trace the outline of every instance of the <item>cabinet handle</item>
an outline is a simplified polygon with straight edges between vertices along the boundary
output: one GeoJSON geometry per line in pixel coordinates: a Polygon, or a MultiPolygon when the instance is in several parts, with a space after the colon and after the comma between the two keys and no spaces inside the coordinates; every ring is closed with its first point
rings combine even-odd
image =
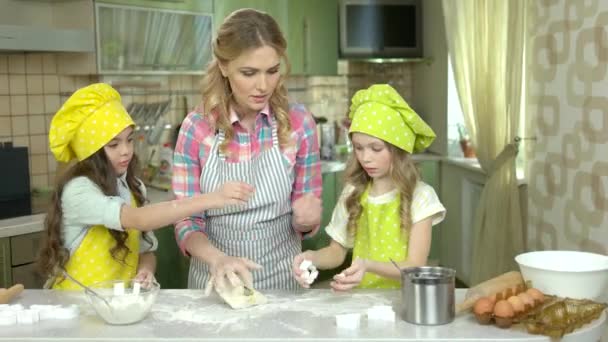
{"type": "Polygon", "coordinates": [[[309,71],[308,69],[309,63],[309,55],[308,51],[309,41],[309,28],[308,19],[304,17],[303,22],[302,30],[303,34],[303,66],[304,72],[306,75],[309,71]]]}

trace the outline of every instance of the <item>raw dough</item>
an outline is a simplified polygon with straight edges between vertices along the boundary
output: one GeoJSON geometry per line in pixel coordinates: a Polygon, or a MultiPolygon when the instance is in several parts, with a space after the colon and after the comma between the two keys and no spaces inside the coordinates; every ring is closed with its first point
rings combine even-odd
{"type": "Polygon", "coordinates": [[[249,307],[257,305],[266,304],[268,301],[266,297],[256,290],[252,288],[247,288],[241,284],[240,286],[230,287],[226,287],[221,289],[215,288],[216,291],[221,298],[234,309],[240,309],[249,307]]]}

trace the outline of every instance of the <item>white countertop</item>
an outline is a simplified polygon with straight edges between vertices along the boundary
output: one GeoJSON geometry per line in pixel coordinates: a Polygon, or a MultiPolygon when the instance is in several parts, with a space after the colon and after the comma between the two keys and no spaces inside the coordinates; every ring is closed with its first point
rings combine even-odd
{"type": "MultiPolygon", "coordinates": [[[[400,311],[400,292],[396,290],[359,290],[348,293],[335,293],[330,290],[315,289],[292,292],[268,291],[264,293],[269,300],[269,304],[238,310],[231,309],[216,296],[204,297],[201,290],[162,290],[149,315],[141,322],[126,326],[113,326],[105,324],[95,313],[80,292],[48,290],[27,290],[12,303],[27,306],[34,304],[79,304],[81,316],[72,320],[49,320],[30,325],[14,325],[0,327],[0,340],[9,341],[189,341],[200,340],[231,341],[235,340],[258,341],[284,341],[291,338],[300,341],[501,341],[551,341],[548,337],[528,334],[522,326],[516,324],[509,329],[502,329],[492,325],[479,325],[471,314],[459,315],[452,323],[438,326],[423,326],[406,323],[397,314],[395,322],[376,322],[366,320],[366,310],[375,305],[391,305],[396,313],[400,311]],[[358,329],[345,329],[336,327],[335,315],[361,313],[361,323],[358,329]]],[[[561,341],[598,341],[605,326],[606,316],[605,312],[599,319],[564,337],[561,341]]],[[[456,289],[456,302],[463,300],[465,289],[456,289]]]]}

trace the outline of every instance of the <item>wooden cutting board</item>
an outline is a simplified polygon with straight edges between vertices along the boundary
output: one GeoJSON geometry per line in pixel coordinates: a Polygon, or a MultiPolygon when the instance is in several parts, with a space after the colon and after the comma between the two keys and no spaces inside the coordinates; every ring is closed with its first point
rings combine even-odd
{"type": "Polygon", "coordinates": [[[470,310],[478,299],[482,297],[491,296],[495,295],[499,293],[503,293],[508,289],[513,289],[518,287],[516,286],[524,286],[524,281],[520,272],[512,271],[513,272],[508,272],[496,277],[483,282],[469,289],[465,295],[465,300],[461,303],[456,305],[456,314],[470,310]]]}
{"type": "Polygon", "coordinates": [[[0,304],[5,304],[9,303],[12,299],[19,295],[24,289],[24,286],[21,284],[17,284],[7,289],[5,288],[0,288],[0,304]]]}

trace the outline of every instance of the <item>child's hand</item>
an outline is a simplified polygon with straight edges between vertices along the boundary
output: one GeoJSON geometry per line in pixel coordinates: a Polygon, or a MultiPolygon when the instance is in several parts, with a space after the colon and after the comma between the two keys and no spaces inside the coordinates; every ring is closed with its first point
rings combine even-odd
{"type": "Polygon", "coordinates": [[[293,223],[295,230],[304,233],[308,233],[320,224],[321,219],[322,205],[321,200],[311,193],[307,193],[292,203],[293,217],[293,223]]]}
{"type": "Polygon", "coordinates": [[[339,274],[335,275],[330,285],[334,291],[348,291],[357,286],[361,281],[365,273],[367,268],[365,259],[355,259],[352,263],[350,267],[344,270],[339,274]]]}
{"type": "Polygon", "coordinates": [[[138,271],[138,272],[135,277],[134,280],[140,282],[143,288],[149,288],[156,280],[154,276],[154,273],[147,269],[148,268],[143,268],[138,271]]]}
{"type": "Polygon", "coordinates": [[[243,182],[234,181],[230,181],[223,184],[216,190],[212,194],[216,196],[217,200],[217,205],[214,205],[215,208],[222,208],[226,206],[234,205],[238,205],[245,204],[249,199],[254,191],[253,186],[243,182]]]}
{"type": "Polygon", "coordinates": [[[310,288],[310,286],[302,276],[303,270],[300,269],[300,265],[305,259],[310,260],[312,259],[312,251],[306,251],[295,256],[292,265],[293,276],[297,281],[303,288],[310,288]]]}

